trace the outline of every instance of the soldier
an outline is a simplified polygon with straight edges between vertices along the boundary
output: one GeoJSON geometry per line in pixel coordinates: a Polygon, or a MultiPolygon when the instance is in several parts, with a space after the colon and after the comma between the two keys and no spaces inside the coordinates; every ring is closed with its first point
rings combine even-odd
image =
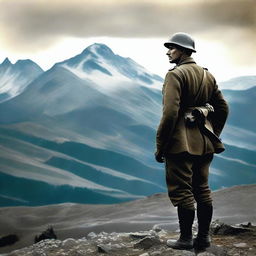
{"type": "Polygon", "coordinates": [[[212,203],[211,192],[208,183],[209,167],[214,155],[212,154],[224,151],[224,146],[219,138],[221,132],[227,119],[228,111],[228,106],[221,93],[212,74],[205,69],[197,65],[191,55],[195,51],[195,44],[191,36],[185,33],[176,33],[163,45],[168,48],[167,54],[170,62],[177,65],[166,74],[162,90],[163,98],[163,114],[157,132],[156,140],[157,148],[155,155],[156,161],[161,163],[165,162],[166,174],[166,180],[169,198],[174,206],[177,207],[180,230],[180,238],[176,241],[168,240],[167,245],[175,249],[204,249],[210,246],[209,226],[211,222],[213,209],[212,203]],[[197,206],[198,230],[197,236],[193,241],[192,236],[192,226],[195,215],[195,202],[197,206]]]}

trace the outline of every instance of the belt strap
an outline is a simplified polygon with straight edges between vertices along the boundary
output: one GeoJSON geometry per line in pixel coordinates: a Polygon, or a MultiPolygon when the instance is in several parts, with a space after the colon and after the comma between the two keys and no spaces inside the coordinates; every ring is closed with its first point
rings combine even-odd
{"type": "Polygon", "coordinates": [[[203,84],[205,84],[206,74],[206,72],[204,68],[203,70],[203,77],[200,84],[199,88],[195,97],[195,102],[197,102],[199,96],[202,90],[203,84]]]}

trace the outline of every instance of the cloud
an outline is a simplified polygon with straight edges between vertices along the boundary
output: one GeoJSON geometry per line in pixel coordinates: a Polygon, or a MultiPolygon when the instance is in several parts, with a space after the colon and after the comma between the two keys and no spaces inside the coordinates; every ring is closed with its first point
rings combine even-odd
{"type": "MultiPolygon", "coordinates": [[[[167,37],[174,32],[179,31],[186,31],[190,33],[205,33],[210,36],[212,31],[222,31],[219,35],[220,40],[227,38],[227,43],[230,39],[227,35],[231,27],[233,31],[239,29],[244,34],[248,35],[245,40],[249,40],[253,37],[256,23],[256,8],[253,0],[215,0],[206,2],[201,0],[188,1],[182,0],[178,1],[168,0],[157,1],[149,0],[140,1],[128,0],[119,1],[117,0],[97,0],[93,1],[85,0],[61,0],[14,0],[0,1],[0,2],[0,31],[3,36],[1,40],[7,47],[15,49],[39,49],[53,43],[57,40],[63,37],[95,37],[100,36],[123,37],[167,37]]],[[[231,38],[233,43],[241,39],[234,32],[231,38]]],[[[216,32],[212,34],[216,37],[216,32]]]]}

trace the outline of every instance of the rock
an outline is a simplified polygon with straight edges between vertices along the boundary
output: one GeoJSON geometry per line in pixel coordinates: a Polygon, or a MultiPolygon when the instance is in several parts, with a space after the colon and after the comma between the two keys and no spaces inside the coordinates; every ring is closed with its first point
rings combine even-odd
{"type": "MultiPolygon", "coordinates": [[[[149,254],[147,253],[143,253],[143,254],[138,255],[140,256],[149,256],[149,254]]],[[[151,253],[151,255],[152,255],[152,254],[151,253]]]]}
{"type": "Polygon", "coordinates": [[[160,239],[154,236],[149,236],[147,237],[146,237],[142,239],[136,243],[134,244],[134,248],[147,249],[148,249],[153,246],[161,244],[161,243],[160,239]]]}
{"type": "Polygon", "coordinates": [[[155,251],[151,253],[150,256],[155,256],[162,255],[162,252],[160,251],[155,251]]]}
{"type": "Polygon", "coordinates": [[[154,225],[152,229],[152,230],[156,232],[159,232],[163,229],[158,225],[154,225]]]}
{"type": "Polygon", "coordinates": [[[63,242],[59,240],[47,239],[45,240],[43,240],[38,243],[34,245],[34,248],[44,249],[42,248],[52,249],[60,247],[62,243],[63,242]]]}
{"type": "Polygon", "coordinates": [[[122,248],[122,246],[118,244],[114,244],[108,243],[110,244],[101,244],[97,245],[98,251],[98,252],[103,253],[108,253],[122,248]]]}
{"type": "Polygon", "coordinates": [[[112,248],[110,244],[99,244],[98,246],[97,244],[98,252],[103,253],[109,253],[112,249],[112,248]]]}
{"type": "Polygon", "coordinates": [[[63,241],[52,239],[43,240],[28,247],[14,251],[9,254],[5,254],[5,256],[82,256],[86,255],[91,256],[103,254],[117,256],[124,255],[129,256],[133,255],[142,256],[196,256],[194,255],[202,256],[251,255],[256,255],[255,241],[256,233],[256,227],[246,223],[245,226],[238,225],[234,227],[216,221],[213,226],[216,232],[229,233],[234,229],[241,228],[246,230],[250,230],[250,232],[246,232],[235,237],[232,235],[212,236],[213,241],[212,245],[203,252],[194,252],[194,250],[187,251],[183,250],[175,250],[166,246],[166,241],[169,239],[175,238],[178,234],[162,229],[157,232],[157,226],[152,229],[153,230],[131,233],[121,233],[111,232],[113,233],[100,232],[96,235],[93,231],[85,237],[76,240],[72,238],[69,238],[63,241]],[[244,254],[239,254],[241,252],[244,254]]]}
{"type": "Polygon", "coordinates": [[[244,233],[250,231],[250,229],[242,227],[233,226],[225,224],[216,220],[217,221],[213,221],[211,225],[211,229],[210,229],[212,234],[215,235],[236,235],[242,233],[244,233]]]}
{"type": "Polygon", "coordinates": [[[203,251],[197,251],[195,250],[196,255],[201,256],[224,256],[228,255],[227,253],[227,249],[224,247],[218,245],[212,244],[215,242],[212,242],[211,246],[207,248],[203,251]]]}
{"type": "Polygon", "coordinates": [[[77,241],[76,240],[72,238],[69,238],[67,239],[62,242],[62,246],[67,249],[74,247],[77,243],[77,241]]]}
{"type": "Polygon", "coordinates": [[[129,236],[134,239],[142,239],[148,236],[150,236],[150,233],[148,232],[136,232],[134,233],[130,233],[129,236]]]}
{"type": "Polygon", "coordinates": [[[197,253],[198,256],[214,256],[217,254],[213,254],[209,252],[204,251],[206,252],[197,253]]]}
{"type": "Polygon", "coordinates": [[[247,244],[243,242],[241,243],[232,244],[237,248],[243,248],[247,247],[247,244]]]}
{"type": "Polygon", "coordinates": [[[141,232],[130,233],[129,236],[134,239],[142,239],[149,236],[152,237],[152,236],[154,237],[158,237],[158,233],[157,235],[156,231],[152,230],[149,231],[141,232]]]}
{"type": "Polygon", "coordinates": [[[252,226],[251,222],[249,222],[245,224],[243,223],[241,223],[240,226],[246,228],[250,228],[254,227],[252,226]]]}
{"type": "Polygon", "coordinates": [[[169,248],[165,251],[170,252],[168,255],[177,256],[195,256],[196,254],[194,252],[185,250],[177,250],[170,248],[169,248]]]}
{"type": "Polygon", "coordinates": [[[97,236],[103,238],[109,235],[107,234],[109,233],[107,233],[103,231],[104,232],[100,232],[97,236]]]}
{"type": "Polygon", "coordinates": [[[81,237],[83,238],[77,239],[78,244],[79,243],[82,242],[86,242],[87,240],[87,238],[85,237],[81,237]]]}
{"type": "Polygon", "coordinates": [[[88,239],[93,239],[97,237],[97,236],[94,232],[90,232],[87,236],[88,239]]]}

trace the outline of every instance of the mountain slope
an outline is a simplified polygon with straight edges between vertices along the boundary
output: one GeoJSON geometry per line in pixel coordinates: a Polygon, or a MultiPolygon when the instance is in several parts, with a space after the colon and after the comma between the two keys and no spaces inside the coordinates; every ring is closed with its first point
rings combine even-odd
{"type": "Polygon", "coordinates": [[[256,86],[255,86],[251,88],[250,89],[238,91],[230,90],[223,90],[223,93],[229,104],[231,109],[228,121],[229,124],[249,131],[254,132],[255,132],[255,129],[256,121],[254,117],[256,116],[255,100],[256,96],[256,86]]]}
{"type": "Polygon", "coordinates": [[[237,77],[227,80],[229,81],[220,82],[219,84],[222,89],[239,90],[245,90],[256,86],[256,76],[239,76],[241,77],[237,77]]]}
{"type": "Polygon", "coordinates": [[[162,79],[148,73],[140,66],[131,60],[116,55],[106,46],[97,44],[88,48],[80,55],[65,62],[57,64],[51,69],[39,76],[27,87],[25,91],[11,100],[0,104],[0,110],[1,134],[0,139],[3,151],[1,155],[1,171],[5,174],[1,182],[16,184],[20,182],[20,188],[24,187],[26,182],[38,184],[34,195],[45,195],[43,201],[22,193],[22,189],[11,187],[10,193],[2,188],[0,192],[4,204],[12,205],[17,204],[35,205],[47,203],[73,201],[73,197],[77,197],[76,202],[106,203],[133,199],[160,191],[164,191],[165,187],[163,183],[162,174],[158,168],[146,166],[144,161],[140,162],[134,157],[134,153],[139,154],[139,161],[148,156],[147,152],[140,154],[145,150],[145,146],[151,146],[148,141],[140,138],[138,131],[143,132],[146,128],[150,134],[154,135],[154,126],[156,117],[154,113],[161,105],[157,101],[161,97],[150,86],[162,79]],[[91,79],[90,75],[97,73],[97,79],[101,74],[101,80],[105,82],[105,76],[109,72],[98,73],[100,64],[105,58],[109,58],[107,68],[113,73],[113,69],[123,63],[122,68],[115,70],[119,75],[112,78],[111,82],[115,82],[115,88],[112,83],[100,85],[91,79]],[[77,76],[73,68],[79,69],[84,60],[89,58],[98,65],[91,66],[87,63],[83,73],[89,77],[77,76]],[[149,81],[138,75],[139,71],[149,77],[153,81],[149,81]],[[54,185],[54,191],[60,197],[51,197],[52,190],[49,188],[54,185]],[[137,83],[133,82],[131,77],[137,75],[137,83]],[[76,188],[83,196],[75,196],[76,188]],[[88,194],[98,192],[88,200],[88,194]],[[134,104],[142,107],[134,110],[134,104]],[[16,201],[10,198],[19,198],[16,201]],[[67,197],[66,193],[73,196],[67,197]],[[64,189],[69,192],[63,193],[64,189]]]}
{"type": "Polygon", "coordinates": [[[18,95],[23,92],[28,84],[41,74],[43,73],[43,71],[37,64],[30,60],[19,60],[14,64],[11,63],[7,57],[1,65],[0,63],[0,102],[3,102],[8,100],[18,95]]]}
{"type": "MultiPolygon", "coordinates": [[[[86,78],[91,80],[95,82],[102,89],[108,89],[115,85],[113,84],[109,84],[109,79],[113,82],[118,79],[125,81],[130,81],[149,85],[153,86],[155,82],[161,82],[164,80],[157,75],[151,74],[144,68],[129,58],[124,58],[118,55],[114,54],[110,48],[103,44],[98,44],[96,43],[86,48],[86,49],[80,54],[70,59],[57,64],[73,72],[78,76],[82,78],[86,78]],[[105,79],[97,79],[97,74],[105,75],[104,76],[105,79]],[[102,85],[106,85],[107,81],[107,87],[102,85]]],[[[122,86],[120,83],[118,86],[122,86]]]]}

